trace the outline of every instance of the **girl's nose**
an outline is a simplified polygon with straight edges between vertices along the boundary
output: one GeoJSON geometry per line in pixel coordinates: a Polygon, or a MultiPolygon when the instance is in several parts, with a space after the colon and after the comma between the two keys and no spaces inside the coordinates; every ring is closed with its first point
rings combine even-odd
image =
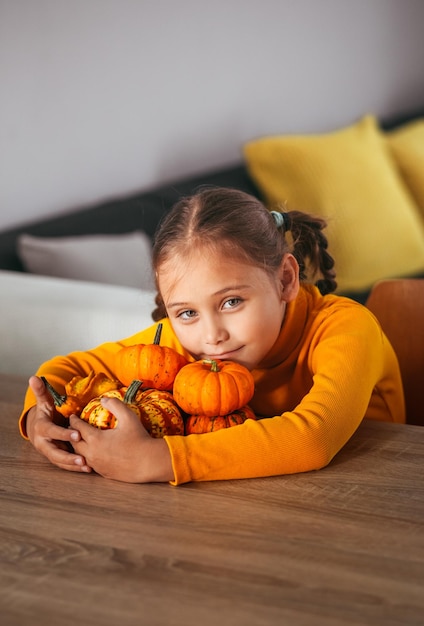
{"type": "Polygon", "coordinates": [[[228,339],[229,334],[223,325],[219,323],[217,319],[212,319],[206,321],[204,329],[204,336],[205,342],[209,345],[216,345],[228,339]]]}

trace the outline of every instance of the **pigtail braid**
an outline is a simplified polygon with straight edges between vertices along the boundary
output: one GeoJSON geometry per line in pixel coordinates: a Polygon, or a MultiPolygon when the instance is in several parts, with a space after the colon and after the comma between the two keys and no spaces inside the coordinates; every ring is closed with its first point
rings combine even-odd
{"type": "Polygon", "coordinates": [[[286,230],[290,230],[293,240],[293,254],[298,262],[300,271],[300,280],[312,280],[323,294],[331,293],[337,289],[336,274],[334,267],[334,260],[328,251],[328,242],[327,238],[322,231],[327,225],[325,220],[317,216],[297,211],[291,211],[285,213],[287,224],[286,230]]]}
{"type": "Polygon", "coordinates": [[[161,295],[158,291],[155,297],[155,300],[156,308],[153,310],[152,315],[153,320],[156,322],[166,317],[167,317],[167,313],[165,305],[161,295]]]}

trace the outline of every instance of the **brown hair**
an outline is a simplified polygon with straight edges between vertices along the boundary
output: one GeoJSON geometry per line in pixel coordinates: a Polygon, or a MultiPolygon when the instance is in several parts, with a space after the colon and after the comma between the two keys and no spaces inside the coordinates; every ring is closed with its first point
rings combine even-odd
{"type": "MultiPolygon", "coordinates": [[[[178,253],[186,256],[200,245],[221,251],[227,256],[261,268],[273,275],[278,268],[285,253],[291,252],[299,263],[300,280],[314,282],[323,294],[333,292],[337,286],[335,279],[334,261],[327,250],[328,242],[322,231],[327,224],[323,219],[303,212],[291,211],[282,214],[283,220],[275,219],[260,200],[239,190],[224,188],[204,188],[192,196],[180,199],[165,217],[155,236],[153,248],[153,266],[155,271],[165,262],[178,253]],[[285,236],[289,231],[291,236],[291,241],[285,236]]],[[[157,307],[151,316],[156,320],[166,316],[165,306],[159,292],[156,298],[157,307]]]]}

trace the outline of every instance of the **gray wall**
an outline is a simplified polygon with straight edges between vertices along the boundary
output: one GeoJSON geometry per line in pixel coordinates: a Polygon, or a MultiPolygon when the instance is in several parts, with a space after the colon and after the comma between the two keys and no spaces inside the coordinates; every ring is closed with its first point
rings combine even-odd
{"type": "Polygon", "coordinates": [[[243,142],[264,134],[294,132],[325,132],[350,123],[368,111],[383,117],[424,104],[424,1],[418,0],[139,0],[0,0],[0,228],[61,212],[113,196],[153,186],[158,183],[240,161],[243,142]]]}

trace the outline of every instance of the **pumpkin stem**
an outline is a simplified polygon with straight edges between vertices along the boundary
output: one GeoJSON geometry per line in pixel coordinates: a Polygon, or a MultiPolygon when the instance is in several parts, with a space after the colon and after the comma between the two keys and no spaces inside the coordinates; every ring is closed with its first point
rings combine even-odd
{"type": "Polygon", "coordinates": [[[54,401],[55,406],[61,406],[66,402],[67,396],[65,395],[60,395],[48,381],[44,376],[40,377],[48,391],[52,397],[54,401]]]}
{"type": "Polygon", "coordinates": [[[133,380],[127,389],[123,399],[124,403],[131,404],[134,400],[137,392],[142,384],[142,381],[138,380],[133,380]]]}
{"type": "Polygon", "coordinates": [[[211,372],[212,372],[216,373],[220,371],[218,365],[217,361],[212,359],[203,359],[203,363],[206,363],[211,365],[211,372]]]}
{"type": "Polygon", "coordinates": [[[159,323],[157,327],[156,332],[153,343],[155,345],[159,345],[160,343],[161,334],[162,330],[162,323],[159,323]]]}

